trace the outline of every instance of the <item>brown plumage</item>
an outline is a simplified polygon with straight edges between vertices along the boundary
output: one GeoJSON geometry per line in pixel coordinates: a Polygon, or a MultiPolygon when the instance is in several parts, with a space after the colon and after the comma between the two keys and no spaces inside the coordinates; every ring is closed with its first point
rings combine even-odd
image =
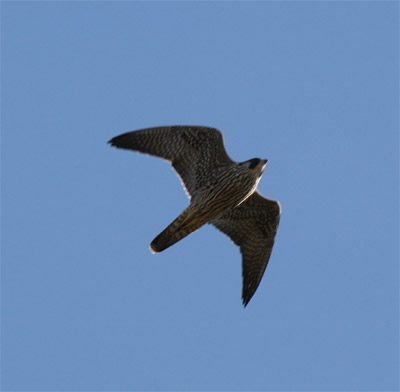
{"type": "Polygon", "coordinates": [[[224,148],[222,135],[217,129],[195,126],[174,126],[166,127],[152,128],[126,133],[112,139],[108,142],[115,147],[128,149],[160,157],[169,161],[178,174],[190,199],[190,205],[161,233],[152,242],[150,247],[153,252],[160,252],[166,249],[205,224],[210,223],[230,237],[233,242],[239,246],[242,254],[243,288],[242,296],[244,307],[248,304],[260,283],[271,253],[280,218],[280,203],[262,197],[256,190],[267,161],[256,158],[238,164],[229,158],[224,148]]]}

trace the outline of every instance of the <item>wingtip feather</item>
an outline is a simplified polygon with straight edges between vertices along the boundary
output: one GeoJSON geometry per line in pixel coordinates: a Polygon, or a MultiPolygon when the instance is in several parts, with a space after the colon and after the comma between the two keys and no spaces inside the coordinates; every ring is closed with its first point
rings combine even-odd
{"type": "Polygon", "coordinates": [[[246,308],[246,307],[250,301],[251,297],[249,298],[245,296],[242,296],[243,307],[246,308]]]}
{"type": "Polygon", "coordinates": [[[107,142],[107,144],[109,144],[114,147],[120,147],[119,143],[118,142],[119,138],[120,140],[120,136],[115,136],[117,137],[114,137],[107,142]]]}

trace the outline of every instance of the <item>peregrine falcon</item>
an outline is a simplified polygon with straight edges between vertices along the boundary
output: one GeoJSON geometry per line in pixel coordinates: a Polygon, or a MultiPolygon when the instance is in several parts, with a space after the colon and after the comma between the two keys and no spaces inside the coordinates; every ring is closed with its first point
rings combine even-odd
{"type": "Polygon", "coordinates": [[[281,210],[279,202],[264,198],[256,189],[267,163],[266,159],[253,158],[247,161],[238,163],[231,160],[225,151],[222,134],[217,129],[199,126],[169,126],[143,129],[126,133],[111,139],[108,143],[118,148],[128,149],[159,157],[169,161],[177,173],[190,200],[189,206],[163,231],[152,241],[150,248],[153,253],[161,252],[207,223],[211,224],[224,233],[239,247],[242,254],[242,269],[243,283],[242,298],[244,307],[248,304],[259,285],[270,257],[279,223],[281,210]]]}

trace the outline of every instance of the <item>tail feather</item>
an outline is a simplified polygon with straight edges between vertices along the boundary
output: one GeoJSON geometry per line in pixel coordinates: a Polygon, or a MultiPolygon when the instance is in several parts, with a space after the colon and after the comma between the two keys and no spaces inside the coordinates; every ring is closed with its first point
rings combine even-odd
{"type": "Polygon", "coordinates": [[[187,209],[177,218],[164,230],[151,242],[150,248],[153,253],[157,253],[161,252],[174,244],[193,232],[197,230],[207,222],[203,220],[187,209]]]}

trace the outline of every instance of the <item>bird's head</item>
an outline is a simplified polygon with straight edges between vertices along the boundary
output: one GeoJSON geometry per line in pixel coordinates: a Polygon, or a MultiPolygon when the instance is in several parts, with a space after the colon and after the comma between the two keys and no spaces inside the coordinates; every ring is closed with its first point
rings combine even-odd
{"type": "Polygon", "coordinates": [[[255,171],[260,176],[262,175],[266,165],[268,161],[267,159],[254,158],[247,161],[241,163],[240,165],[243,165],[250,170],[255,171]]]}

